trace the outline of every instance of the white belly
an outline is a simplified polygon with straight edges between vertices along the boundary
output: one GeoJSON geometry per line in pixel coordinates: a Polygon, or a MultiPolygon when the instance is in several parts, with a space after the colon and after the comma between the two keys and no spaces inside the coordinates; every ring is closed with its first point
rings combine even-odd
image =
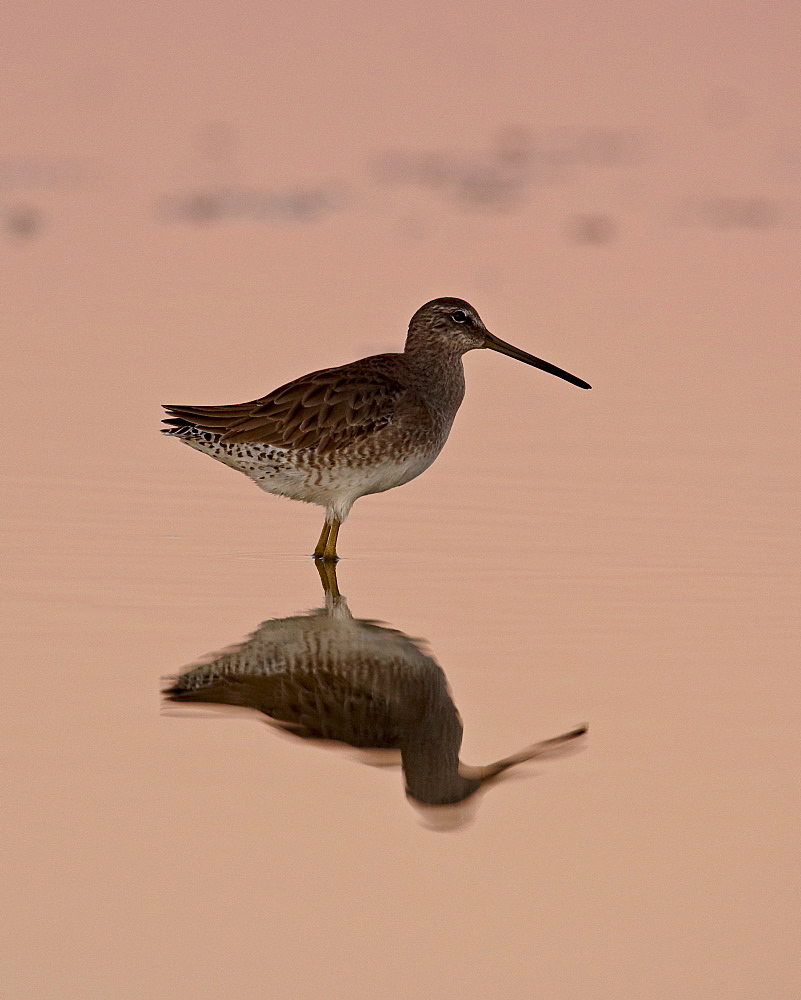
{"type": "Polygon", "coordinates": [[[216,436],[211,439],[182,439],[190,446],[245,474],[267,492],[322,506],[332,511],[340,520],[344,520],[353,503],[361,496],[385,491],[408,482],[422,473],[435,459],[439,449],[416,453],[402,459],[386,458],[378,462],[365,460],[335,464],[308,452],[295,452],[267,446],[244,444],[222,444],[216,436]]]}

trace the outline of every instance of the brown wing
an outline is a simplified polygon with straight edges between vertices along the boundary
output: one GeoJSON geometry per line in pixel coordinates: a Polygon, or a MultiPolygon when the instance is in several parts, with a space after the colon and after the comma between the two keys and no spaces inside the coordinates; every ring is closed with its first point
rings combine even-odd
{"type": "Polygon", "coordinates": [[[367,685],[354,684],[350,679],[325,671],[313,670],[308,672],[295,670],[290,674],[245,675],[225,674],[215,677],[211,674],[200,687],[186,685],[185,677],[179,677],[163,693],[168,701],[176,702],[226,704],[255,709],[269,717],[277,727],[302,738],[337,741],[361,748],[393,749],[399,746],[398,727],[387,699],[367,685]]]}
{"type": "Polygon", "coordinates": [[[304,376],[277,389],[266,396],[251,402],[222,406],[193,406],[169,405],[165,408],[171,415],[191,422],[201,429],[221,434],[223,441],[261,443],[289,449],[314,448],[319,451],[332,451],[346,446],[360,437],[389,424],[402,406],[422,409],[422,404],[416,402],[411,392],[391,377],[379,371],[353,371],[353,365],[335,369],[327,369],[304,376]]]}

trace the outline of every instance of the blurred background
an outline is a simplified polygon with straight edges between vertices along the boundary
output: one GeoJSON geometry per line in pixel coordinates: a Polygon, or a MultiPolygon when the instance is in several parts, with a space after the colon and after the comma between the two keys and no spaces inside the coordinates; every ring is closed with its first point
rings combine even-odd
{"type": "Polygon", "coordinates": [[[798,43],[801,15],[795,3],[522,3],[290,4],[7,0],[0,14],[0,299],[5,420],[3,496],[6,794],[3,996],[11,998],[471,998],[788,998],[798,995],[798,347],[801,169],[798,43]],[[585,752],[532,767],[488,794],[468,826],[447,834],[425,829],[405,800],[400,775],[276,736],[251,719],[181,718],[160,708],[160,679],[272,619],[323,603],[310,559],[322,511],[263,495],[243,478],[159,435],[160,403],[225,403],[255,398],[304,372],[401,347],[410,315],[438,295],[468,298],[495,334],[590,381],[590,394],[488,351],[467,356],[467,396],[441,458],[409,486],[358,502],[340,537],[339,583],[355,614],[424,638],[446,672],[466,727],[462,758],[479,764],[588,721],[585,752]]]}

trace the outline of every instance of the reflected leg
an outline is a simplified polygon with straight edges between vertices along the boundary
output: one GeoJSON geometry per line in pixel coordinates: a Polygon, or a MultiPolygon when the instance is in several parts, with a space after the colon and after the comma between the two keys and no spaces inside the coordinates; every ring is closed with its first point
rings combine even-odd
{"type": "Polygon", "coordinates": [[[332,561],[328,561],[321,559],[316,559],[315,563],[326,597],[330,596],[335,600],[339,599],[341,595],[339,591],[336,572],[336,563],[332,561]]]}

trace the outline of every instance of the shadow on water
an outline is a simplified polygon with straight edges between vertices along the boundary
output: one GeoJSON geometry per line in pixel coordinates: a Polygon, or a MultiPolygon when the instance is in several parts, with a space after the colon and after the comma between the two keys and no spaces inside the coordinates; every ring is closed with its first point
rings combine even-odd
{"type": "Polygon", "coordinates": [[[220,704],[249,708],[263,713],[272,725],[299,738],[345,744],[373,754],[367,762],[402,765],[408,800],[420,810],[425,824],[437,829],[454,829],[472,820],[478,792],[485,790],[513,766],[546,755],[557,755],[577,746],[586,726],[529,746],[504,759],[482,766],[467,766],[458,759],[464,727],[452,699],[445,674],[421,643],[386,625],[354,618],[338,588],[334,564],[317,563],[326,597],[324,607],[302,615],[264,621],[248,639],[184,670],[164,692],[167,701],[220,704]]]}

